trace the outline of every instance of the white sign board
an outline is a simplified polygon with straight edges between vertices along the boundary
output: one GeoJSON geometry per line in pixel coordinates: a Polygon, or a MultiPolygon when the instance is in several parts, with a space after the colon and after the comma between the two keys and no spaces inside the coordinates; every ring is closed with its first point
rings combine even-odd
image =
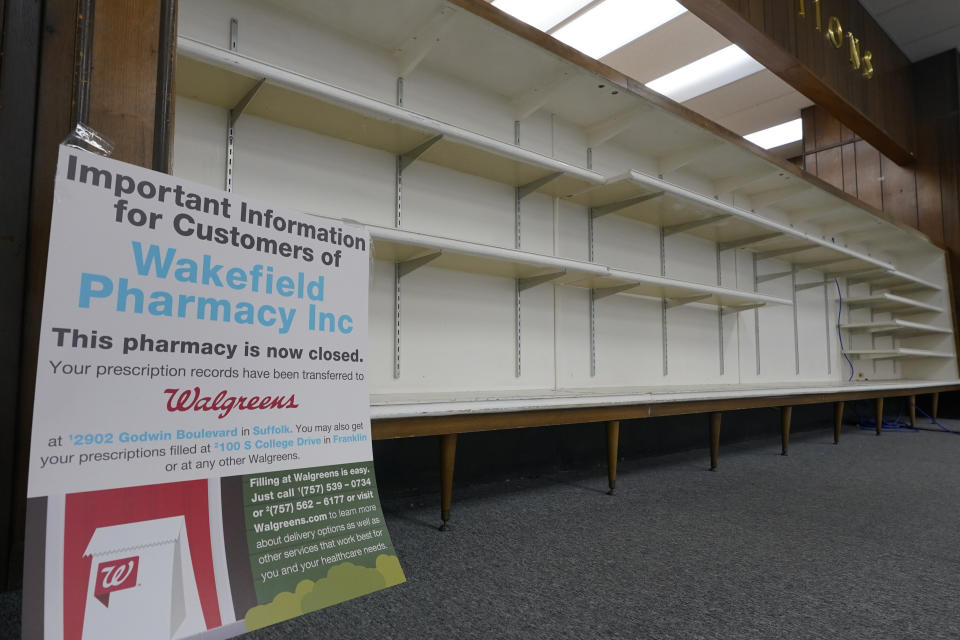
{"type": "Polygon", "coordinates": [[[237,633],[331,604],[320,597],[336,579],[352,597],[404,580],[383,522],[373,474],[366,365],[370,238],[364,226],[290,211],[70,148],[60,147],[40,343],[28,492],[32,508],[44,510],[44,638],[102,637],[130,616],[158,620],[149,626],[158,637],[174,638],[232,624],[237,633]],[[155,609],[140,614],[148,599],[155,609]]]}

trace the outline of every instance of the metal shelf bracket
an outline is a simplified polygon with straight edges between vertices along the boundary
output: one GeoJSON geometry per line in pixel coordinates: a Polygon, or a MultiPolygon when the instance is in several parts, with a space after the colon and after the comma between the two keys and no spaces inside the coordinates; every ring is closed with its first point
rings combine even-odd
{"type": "Polygon", "coordinates": [[[782,235],[780,232],[769,232],[771,233],[766,233],[730,241],[719,243],[718,244],[720,251],[734,249],[761,242],[778,237],[782,235]]]}
{"type": "Polygon", "coordinates": [[[711,294],[702,294],[687,297],[667,299],[666,306],[668,308],[673,308],[684,305],[697,302],[711,297],[711,294]]]}
{"type": "Polygon", "coordinates": [[[545,185],[563,175],[563,172],[554,172],[523,185],[517,186],[517,196],[519,200],[534,192],[545,185]]]}
{"type": "Polygon", "coordinates": [[[596,218],[610,214],[623,209],[664,195],[663,191],[652,193],[639,196],[625,200],[591,208],[590,210],[593,218],[596,218]]]}
{"type": "Polygon", "coordinates": [[[562,270],[560,271],[523,278],[517,280],[518,289],[521,291],[558,279],[566,275],[566,270],[562,270]]]}
{"type": "Polygon", "coordinates": [[[745,311],[756,309],[765,306],[765,303],[752,303],[750,304],[725,306],[721,307],[723,315],[727,315],[736,314],[745,311]]]}
{"type": "Polygon", "coordinates": [[[402,277],[409,274],[419,268],[426,265],[440,257],[442,255],[442,251],[438,251],[429,254],[397,263],[398,267],[398,275],[402,277]]]}
{"type": "Polygon", "coordinates": [[[619,285],[610,287],[598,288],[593,289],[593,300],[597,300],[617,294],[634,288],[638,286],[635,282],[629,284],[619,285]]]}
{"type": "Polygon", "coordinates": [[[791,276],[793,272],[791,271],[781,271],[757,276],[756,281],[757,283],[770,281],[778,279],[784,277],[791,276]]]}
{"type": "Polygon", "coordinates": [[[810,250],[818,247],[818,245],[805,245],[807,246],[793,247],[773,250],[757,253],[757,258],[761,260],[783,256],[810,250]]]}
{"type": "Polygon", "coordinates": [[[663,232],[664,236],[668,236],[677,233],[688,231],[693,229],[718,223],[726,219],[731,217],[731,214],[720,214],[704,219],[691,221],[687,222],[663,227],[663,232]]]}
{"type": "Polygon", "coordinates": [[[414,148],[399,155],[399,169],[402,171],[407,168],[425,152],[434,145],[443,139],[443,135],[441,134],[431,138],[414,148]]]}

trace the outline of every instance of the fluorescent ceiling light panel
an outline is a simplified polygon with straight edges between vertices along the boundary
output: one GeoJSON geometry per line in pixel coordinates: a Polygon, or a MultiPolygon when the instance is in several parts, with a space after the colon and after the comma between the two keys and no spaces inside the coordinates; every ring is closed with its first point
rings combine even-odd
{"type": "Polygon", "coordinates": [[[677,69],[646,84],[646,86],[678,102],[683,102],[762,70],[764,67],[736,45],[731,45],[677,69]]]}
{"type": "Polygon", "coordinates": [[[684,13],[686,9],[674,0],[606,0],[552,34],[557,39],[594,58],[600,58],[684,13]]]}
{"type": "Polygon", "coordinates": [[[802,118],[797,119],[767,128],[744,136],[745,139],[765,149],[770,149],[803,139],[802,138],[802,118]]]}
{"type": "Polygon", "coordinates": [[[501,10],[543,31],[547,31],[588,4],[593,0],[495,0],[492,4],[501,10]]]}

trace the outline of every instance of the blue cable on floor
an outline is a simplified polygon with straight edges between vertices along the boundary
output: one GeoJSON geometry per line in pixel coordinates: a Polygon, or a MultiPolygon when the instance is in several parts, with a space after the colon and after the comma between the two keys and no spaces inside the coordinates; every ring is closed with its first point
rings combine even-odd
{"type": "Polygon", "coordinates": [[[851,359],[845,352],[840,326],[843,301],[838,279],[839,278],[834,277],[835,283],[838,293],[839,301],[837,323],[837,330],[841,352],[846,360],[851,370],[848,382],[852,381],[855,369],[851,359]]]}
{"type": "Polygon", "coordinates": [[[936,425],[941,429],[946,432],[956,435],[960,435],[960,431],[952,430],[946,427],[939,422],[928,414],[918,407],[916,407],[917,411],[918,411],[926,417],[930,419],[932,423],[936,425]]]}
{"type": "MultiPolygon", "coordinates": [[[[886,431],[918,433],[919,429],[911,427],[903,420],[903,407],[902,405],[896,419],[892,421],[882,420],[881,429],[886,431]]],[[[857,418],[857,423],[861,430],[875,430],[876,426],[876,419],[862,417],[857,410],[856,404],[851,405],[857,418]]]]}

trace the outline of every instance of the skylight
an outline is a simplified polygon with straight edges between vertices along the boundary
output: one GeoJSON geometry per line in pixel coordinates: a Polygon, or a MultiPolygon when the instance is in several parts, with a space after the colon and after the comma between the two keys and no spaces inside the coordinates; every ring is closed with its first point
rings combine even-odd
{"type": "Polygon", "coordinates": [[[731,45],[664,75],[646,84],[647,87],[679,102],[683,102],[762,70],[764,67],[736,45],[731,45]]]}
{"type": "Polygon", "coordinates": [[[793,120],[746,135],[745,139],[765,149],[770,149],[803,139],[802,138],[802,119],[798,118],[793,120]]]}
{"type": "Polygon", "coordinates": [[[559,40],[594,58],[600,58],[682,14],[687,10],[674,0],[606,0],[551,34],[559,40]]]}
{"type": "Polygon", "coordinates": [[[501,10],[543,31],[547,31],[561,22],[569,16],[591,3],[592,0],[495,0],[492,4],[501,10]]]}

